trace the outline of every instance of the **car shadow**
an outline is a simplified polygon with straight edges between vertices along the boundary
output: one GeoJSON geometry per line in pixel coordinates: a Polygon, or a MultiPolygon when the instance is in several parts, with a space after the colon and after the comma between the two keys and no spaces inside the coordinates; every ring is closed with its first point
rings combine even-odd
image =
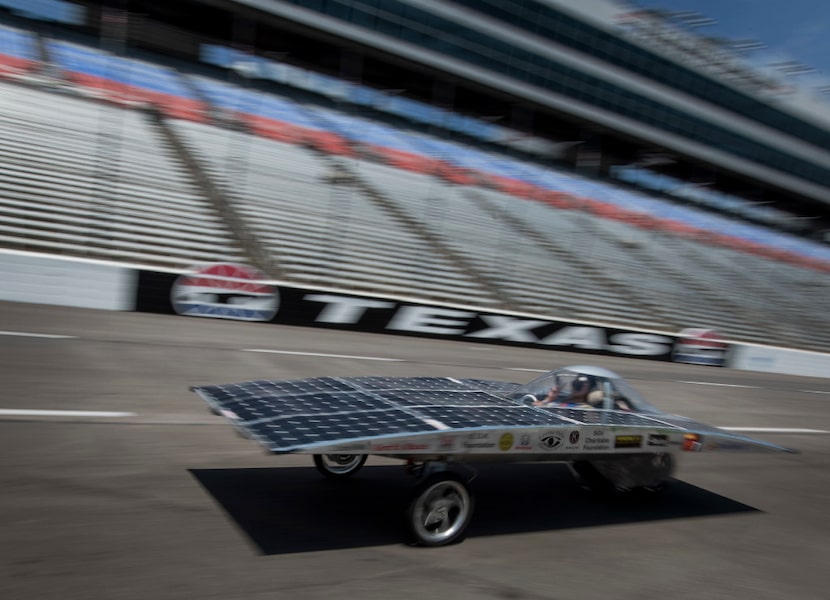
{"type": "MultiPolygon", "coordinates": [[[[399,466],[367,466],[352,478],[336,481],[326,480],[313,468],[269,468],[191,469],[190,473],[216,501],[262,554],[270,555],[404,543],[407,538],[403,515],[416,481],[399,466]]],[[[626,497],[601,498],[584,491],[572,477],[566,464],[479,465],[477,477],[469,484],[476,501],[473,519],[467,530],[468,538],[709,516],[760,511],[755,508],[675,479],[658,498],[626,497]]]]}

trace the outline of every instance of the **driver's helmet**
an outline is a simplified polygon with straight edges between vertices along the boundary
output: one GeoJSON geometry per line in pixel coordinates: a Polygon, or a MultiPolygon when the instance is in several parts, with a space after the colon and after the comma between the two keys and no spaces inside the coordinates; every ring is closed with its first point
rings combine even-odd
{"type": "Polygon", "coordinates": [[[583,374],[579,374],[573,381],[571,385],[572,393],[582,393],[586,391],[591,391],[595,386],[596,382],[596,378],[592,376],[583,374]]]}
{"type": "Polygon", "coordinates": [[[570,384],[570,388],[562,391],[566,392],[557,400],[563,404],[586,405],[592,405],[596,404],[598,399],[596,395],[598,387],[598,381],[595,376],[583,374],[578,374],[570,384]]]}

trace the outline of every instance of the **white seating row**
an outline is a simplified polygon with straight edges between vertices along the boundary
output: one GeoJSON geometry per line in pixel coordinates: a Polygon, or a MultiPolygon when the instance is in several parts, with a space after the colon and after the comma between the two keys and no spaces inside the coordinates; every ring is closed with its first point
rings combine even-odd
{"type": "Polygon", "coordinates": [[[244,259],[226,224],[199,191],[185,166],[165,144],[156,126],[144,113],[9,83],[0,83],[0,168],[0,235],[4,246],[24,249],[49,250],[117,260],[138,260],[145,264],[185,267],[207,261],[244,259]]]}

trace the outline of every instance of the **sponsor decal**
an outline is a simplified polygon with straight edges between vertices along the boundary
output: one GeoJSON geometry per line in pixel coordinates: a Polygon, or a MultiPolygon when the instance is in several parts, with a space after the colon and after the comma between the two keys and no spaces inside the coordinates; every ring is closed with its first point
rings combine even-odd
{"type": "Polygon", "coordinates": [[[610,450],[612,446],[612,441],[610,436],[603,430],[591,430],[585,437],[582,449],[586,451],[610,450]]]}
{"type": "Polygon", "coordinates": [[[457,440],[457,436],[453,435],[447,435],[439,438],[437,445],[437,450],[441,452],[450,452],[455,450],[457,440]]]}
{"type": "Polygon", "coordinates": [[[639,448],[642,444],[643,436],[639,435],[619,435],[615,436],[614,447],[617,448],[639,448]]]}
{"type": "Polygon", "coordinates": [[[519,437],[518,441],[514,448],[515,450],[524,451],[533,450],[533,446],[531,442],[532,438],[531,433],[522,433],[519,437]]]}
{"type": "Polygon", "coordinates": [[[499,439],[499,449],[502,451],[507,451],[513,448],[514,442],[514,434],[508,432],[501,435],[499,439]]]}
{"type": "Polygon", "coordinates": [[[473,432],[468,435],[466,440],[462,444],[462,448],[470,450],[495,449],[496,443],[492,438],[490,432],[473,432]]]}
{"type": "Polygon", "coordinates": [[[538,445],[541,449],[546,451],[565,450],[575,450],[579,449],[579,442],[581,438],[579,431],[575,430],[568,432],[557,430],[543,431],[539,436],[538,445]]]}
{"type": "Polygon", "coordinates": [[[559,448],[563,445],[563,433],[556,431],[549,431],[544,433],[540,436],[539,443],[540,447],[545,450],[555,450],[559,448]]]}
{"type": "Polygon", "coordinates": [[[390,443],[380,443],[372,444],[371,449],[372,452],[414,452],[431,450],[434,446],[430,443],[408,442],[394,442],[390,443]]]}
{"type": "Polygon", "coordinates": [[[654,447],[664,447],[669,445],[669,440],[668,435],[664,434],[649,434],[647,440],[647,445],[654,447]]]}
{"type": "Polygon", "coordinates": [[[672,360],[679,363],[714,366],[721,367],[725,365],[729,345],[723,339],[720,333],[713,329],[695,328],[687,328],[680,332],[672,353],[672,360]]]}
{"type": "Polygon", "coordinates": [[[352,443],[334,446],[326,449],[326,453],[341,453],[348,454],[352,453],[359,454],[367,452],[367,444],[365,443],[355,442],[357,443],[352,443]]]}
{"type": "Polygon", "coordinates": [[[260,283],[268,278],[265,274],[249,266],[230,263],[217,263],[193,268],[191,273],[180,275],[172,285],[170,297],[172,306],[176,313],[181,315],[252,321],[270,321],[275,315],[279,304],[276,287],[260,283]]]}

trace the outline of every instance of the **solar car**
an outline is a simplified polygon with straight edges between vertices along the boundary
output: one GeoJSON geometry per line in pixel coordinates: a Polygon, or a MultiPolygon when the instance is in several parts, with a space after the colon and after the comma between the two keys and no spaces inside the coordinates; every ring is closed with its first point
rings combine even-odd
{"type": "Polygon", "coordinates": [[[198,386],[190,388],[208,403],[214,413],[225,417],[245,436],[258,442],[273,454],[302,453],[313,455],[314,464],[323,475],[334,480],[351,477],[363,467],[369,454],[400,459],[417,480],[405,516],[414,544],[437,547],[461,540],[473,514],[473,496],[469,486],[471,466],[479,462],[566,462],[583,485],[599,493],[660,493],[674,471],[678,454],[685,452],[732,451],[791,452],[789,449],[657,410],[622,377],[604,368],[585,365],[554,369],[526,384],[446,377],[322,377],[292,380],[258,380],[232,384],[198,386]]]}

